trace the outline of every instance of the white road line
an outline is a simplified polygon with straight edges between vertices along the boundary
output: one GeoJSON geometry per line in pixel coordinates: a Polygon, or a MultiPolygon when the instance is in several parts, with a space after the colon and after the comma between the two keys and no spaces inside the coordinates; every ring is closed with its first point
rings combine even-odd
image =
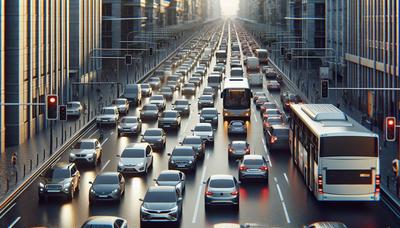
{"type": "Polygon", "coordinates": [[[258,122],[257,118],[254,112],[253,111],[253,115],[256,122],[258,122]]]}
{"type": "Polygon", "coordinates": [[[110,160],[108,160],[102,168],[101,167],[100,173],[103,172],[103,171],[110,162],[110,160]]]}
{"type": "Polygon", "coordinates": [[[210,156],[210,153],[207,153],[206,158],[208,160],[210,156]]]}
{"type": "Polygon", "coordinates": [[[101,147],[102,146],[107,142],[109,138],[107,138],[101,143],[101,147]]]}
{"type": "Polygon", "coordinates": [[[278,191],[279,196],[281,201],[283,202],[283,198],[280,187],[279,188],[279,184],[276,184],[278,191]]]}
{"type": "Polygon", "coordinates": [[[192,223],[196,223],[197,216],[200,203],[200,200],[203,189],[203,183],[202,183],[204,180],[207,167],[206,165],[203,170],[202,176],[201,178],[201,182],[199,186],[197,198],[194,212],[193,216],[192,223]]]}
{"type": "Polygon", "coordinates": [[[7,227],[10,228],[15,227],[13,226],[17,224],[15,223],[19,223],[17,222],[22,218],[20,217],[16,218],[13,222],[14,223],[12,223],[7,227]]]}
{"type": "Polygon", "coordinates": [[[0,216],[0,220],[1,219],[16,205],[16,203],[15,203],[11,205],[12,206],[8,208],[3,214],[3,215],[0,216]]]}
{"type": "Polygon", "coordinates": [[[274,177],[274,181],[277,183],[278,183],[277,179],[278,178],[274,177]]]}
{"type": "Polygon", "coordinates": [[[109,134],[112,135],[114,134],[114,131],[113,131],[109,134]]]}
{"type": "Polygon", "coordinates": [[[98,130],[98,129],[92,133],[89,137],[90,138],[99,131],[98,130]]]}
{"type": "Polygon", "coordinates": [[[282,202],[282,204],[284,211],[287,223],[290,224],[291,223],[288,212],[285,205],[285,202],[282,202]]]}
{"type": "Polygon", "coordinates": [[[285,179],[289,185],[289,181],[287,176],[285,172],[283,175],[284,175],[285,179]]]}

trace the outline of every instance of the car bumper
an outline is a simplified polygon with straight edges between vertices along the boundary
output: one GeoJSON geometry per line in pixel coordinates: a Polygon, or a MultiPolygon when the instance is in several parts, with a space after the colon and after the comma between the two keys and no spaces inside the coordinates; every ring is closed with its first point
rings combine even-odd
{"type": "Polygon", "coordinates": [[[69,162],[74,162],[78,164],[91,164],[95,162],[96,161],[95,157],[88,158],[86,157],[77,157],[73,158],[71,157],[69,158],[69,162]]]}
{"type": "Polygon", "coordinates": [[[206,196],[205,199],[205,204],[208,205],[238,205],[239,203],[239,199],[238,195],[237,197],[210,197],[206,196]]]}
{"type": "Polygon", "coordinates": [[[168,167],[168,169],[179,170],[183,171],[188,170],[193,170],[197,167],[193,164],[187,165],[186,164],[184,165],[180,165],[182,166],[175,164],[169,164],[168,167]]]}
{"type": "Polygon", "coordinates": [[[116,124],[116,120],[97,120],[96,122],[99,124],[116,124]]]}
{"type": "Polygon", "coordinates": [[[239,174],[239,178],[242,179],[268,179],[268,172],[260,171],[253,171],[255,172],[249,171],[240,171],[239,174]]]}
{"type": "Polygon", "coordinates": [[[146,171],[145,166],[141,167],[118,167],[117,170],[119,172],[127,174],[128,173],[134,174],[138,173],[142,173],[146,171]]]}
{"type": "Polygon", "coordinates": [[[118,129],[118,133],[133,134],[137,134],[138,132],[138,128],[132,129],[134,130],[130,129],[126,129],[122,128],[120,129],[118,129]]]}
{"type": "Polygon", "coordinates": [[[140,215],[141,222],[177,222],[179,219],[178,212],[172,213],[167,213],[169,212],[163,213],[158,213],[158,211],[156,212],[141,212],[140,215]]]}
{"type": "Polygon", "coordinates": [[[218,123],[218,119],[200,119],[200,122],[203,123],[210,123],[214,125],[217,125],[218,123]]]}
{"type": "Polygon", "coordinates": [[[159,123],[158,126],[158,128],[163,128],[163,129],[167,128],[171,128],[176,129],[180,126],[176,123],[159,123]]]}
{"type": "Polygon", "coordinates": [[[107,194],[103,195],[99,194],[93,195],[92,194],[89,196],[89,200],[92,201],[118,201],[120,200],[120,196],[116,194],[107,194]]]}

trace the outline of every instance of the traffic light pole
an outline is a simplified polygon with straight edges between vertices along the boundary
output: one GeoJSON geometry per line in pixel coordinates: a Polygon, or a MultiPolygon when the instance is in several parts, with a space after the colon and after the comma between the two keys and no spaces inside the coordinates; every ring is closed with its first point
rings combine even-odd
{"type": "Polygon", "coordinates": [[[51,120],[49,120],[50,124],[50,154],[54,153],[53,152],[53,121],[51,120]]]}

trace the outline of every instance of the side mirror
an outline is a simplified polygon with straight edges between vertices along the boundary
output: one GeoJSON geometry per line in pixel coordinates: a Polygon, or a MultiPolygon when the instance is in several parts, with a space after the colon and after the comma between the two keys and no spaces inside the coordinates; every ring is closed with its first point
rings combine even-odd
{"type": "Polygon", "coordinates": [[[178,201],[182,201],[183,199],[184,198],[180,197],[179,196],[178,201]]]}
{"type": "Polygon", "coordinates": [[[153,181],[157,181],[157,179],[153,179],[153,181]]]}
{"type": "Polygon", "coordinates": [[[171,153],[167,153],[168,156],[171,156],[171,153]]]}
{"type": "Polygon", "coordinates": [[[143,202],[144,200],[140,198],[139,197],[139,201],[143,202]]]}
{"type": "Polygon", "coordinates": [[[94,183],[91,181],[87,182],[91,185],[94,183]]]}
{"type": "Polygon", "coordinates": [[[121,157],[121,155],[117,154],[116,157],[121,157]]]}
{"type": "Polygon", "coordinates": [[[206,181],[201,182],[204,184],[206,184],[206,181]]]}

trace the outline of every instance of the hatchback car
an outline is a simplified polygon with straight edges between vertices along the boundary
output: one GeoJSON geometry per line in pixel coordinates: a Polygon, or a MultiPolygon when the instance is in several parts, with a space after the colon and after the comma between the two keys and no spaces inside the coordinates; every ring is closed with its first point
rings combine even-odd
{"type": "Polygon", "coordinates": [[[127,99],[125,98],[117,98],[112,101],[112,105],[116,107],[117,107],[119,113],[122,114],[128,114],[129,112],[129,103],[127,99]]]}
{"type": "Polygon", "coordinates": [[[149,100],[149,104],[153,104],[157,105],[158,109],[160,110],[164,110],[166,106],[166,102],[164,97],[162,96],[164,95],[155,95],[151,96],[149,100]]]}
{"type": "Polygon", "coordinates": [[[190,105],[189,100],[185,99],[176,99],[172,106],[172,109],[177,111],[181,114],[179,115],[189,115],[190,113],[190,105]]]}
{"type": "Polygon", "coordinates": [[[142,138],[141,141],[149,143],[152,148],[157,149],[164,149],[166,144],[166,135],[164,130],[160,128],[149,128],[142,134],[142,138]]]}
{"type": "Polygon", "coordinates": [[[126,174],[131,173],[135,174],[138,173],[142,173],[147,174],[149,168],[151,168],[153,164],[153,151],[148,143],[134,143],[126,146],[120,155],[116,155],[119,159],[117,171],[126,174]]]}
{"type": "Polygon", "coordinates": [[[123,228],[127,228],[128,226],[128,224],[126,220],[122,218],[118,217],[110,216],[91,216],[93,217],[89,217],[81,227],[82,228],[89,228],[104,227],[108,227],[112,228],[114,227],[123,228]]]}
{"type": "Polygon", "coordinates": [[[83,108],[80,102],[78,101],[72,101],[67,103],[67,109],[66,107],[67,116],[76,117],[80,117],[81,113],[83,112],[83,108]]]}
{"type": "Polygon", "coordinates": [[[267,109],[263,112],[262,116],[263,118],[267,118],[273,116],[282,117],[282,114],[280,110],[278,109],[267,109]]]}
{"type": "Polygon", "coordinates": [[[149,119],[153,120],[157,120],[159,116],[159,109],[156,104],[145,104],[142,109],[139,110],[140,114],[140,118],[143,120],[147,120],[149,119]]]}
{"type": "Polygon", "coordinates": [[[205,107],[214,107],[214,99],[212,95],[201,95],[198,99],[198,108],[199,110],[205,107]]]}
{"type": "Polygon", "coordinates": [[[197,76],[197,78],[194,74],[193,76],[189,78],[188,83],[193,83],[196,87],[200,86],[200,85],[202,81],[200,75],[197,76]]]}
{"type": "Polygon", "coordinates": [[[133,116],[125,116],[119,121],[118,128],[117,132],[119,137],[122,134],[138,134],[141,132],[142,126],[142,122],[140,118],[133,116]]]}
{"type": "Polygon", "coordinates": [[[241,158],[245,155],[250,154],[250,145],[245,141],[232,141],[228,146],[228,152],[229,158],[241,158]]]}
{"type": "Polygon", "coordinates": [[[205,149],[205,142],[198,136],[185,136],[183,140],[178,144],[186,146],[191,146],[197,154],[197,156],[202,157],[204,157],[205,149]]]}
{"type": "Polygon", "coordinates": [[[102,147],[100,143],[97,139],[81,139],[80,141],[75,144],[71,151],[69,155],[69,162],[74,162],[78,164],[81,163],[88,164],[94,167],[101,161],[102,151],[102,147]]]}
{"type": "Polygon", "coordinates": [[[175,146],[172,152],[167,154],[170,156],[168,164],[168,169],[182,170],[186,170],[193,171],[196,169],[197,161],[197,154],[194,150],[192,146],[175,146]]]}
{"type": "Polygon", "coordinates": [[[194,136],[199,136],[203,141],[207,142],[214,143],[214,130],[212,127],[211,123],[197,123],[192,131],[194,136]]]}
{"type": "Polygon", "coordinates": [[[182,95],[195,95],[196,91],[196,87],[195,84],[191,83],[185,83],[183,86],[181,91],[182,95]]]}
{"type": "Polygon", "coordinates": [[[269,129],[272,125],[280,125],[284,124],[283,119],[282,121],[282,117],[276,116],[272,116],[264,118],[263,119],[263,130],[265,131],[269,129]]]}
{"type": "Polygon", "coordinates": [[[98,174],[93,182],[90,181],[91,186],[89,190],[89,204],[92,204],[98,201],[120,201],[125,192],[125,181],[123,175],[117,172],[107,172],[98,174]]]}
{"type": "Polygon", "coordinates": [[[267,146],[270,151],[280,149],[287,149],[289,146],[289,129],[287,125],[272,125],[265,133],[266,142],[267,146]]]}
{"type": "Polygon", "coordinates": [[[211,123],[212,125],[217,126],[218,124],[219,117],[219,113],[217,109],[215,108],[203,108],[199,113],[200,124],[201,123],[211,123]]]}
{"type": "Polygon", "coordinates": [[[228,126],[228,134],[247,134],[247,127],[244,121],[238,120],[231,120],[228,126]]]}
{"type": "Polygon", "coordinates": [[[145,195],[144,199],[140,199],[142,203],[140,210],[140,217],[141,225],[145,225],[145,223],[150,222],[172,222],[177,223],[181,220],[182,214],[182,207],[183,199],[179,191],[176,187],[170,186],[150,186],[145,195]]]}
{"type": "Polygon", "coordinates": [[[160,92],[161,96],[162,94],[163,96],[166,100],[172,100],[173,96],[173,90],[168,86],[163,86],[164,87],[161,87],[160,92]]]}
{"type": "Polygon", "coordinates": [[[97,125],[108,124],[118,125],[117,124],[119,118],[119,114],[118,109],[114,106],[110,106],[112,107],[103,107],[101,110],[100,115],[98,115],[96,119],[97,125]]]}
{"type": "Polygon", "coordinates": [[[269,164],[262,155],[257,155],[254,154],[250,155],[244,155],[243,159],[240,163],[239,168],[239,173],[238,175],[241,182],[245,179],[261,179],[266,180],[267,184],[268,182],[269,164]]]}
{"type": "Polygon", "coordinates": [[[264,102],[260,107],[260,114],[262,115],[265,111],[267,109],[278,109],[278,107],[275,102],[264,102]]]}
{"type": "Polygon", "coordinates": [[[239,209],[239,184],[235,177],[231,175],[213,175],[203,184],[206,184],[205,193],[205,205],[206,209],[212,205],[234,205],[235,209],[239,209]]]}
{"type": "Polygon", "coordinates": [[[158,127],[163,129],[170,128],[179,129],[181,125],[181,117],[178,111],[172,110],[169,110],[162,112],[159,118],[158,123],[158,127]]]}
{"type": "Polygon", "coordinates": [[[172,186],[176,187],[181,195],[184,193],[185,189],[185,183],[186,177],[184,173],[180,171],[176,170],[163,170],[155,180],[154,178],[155,184],[157,186],[172,186]]]}

